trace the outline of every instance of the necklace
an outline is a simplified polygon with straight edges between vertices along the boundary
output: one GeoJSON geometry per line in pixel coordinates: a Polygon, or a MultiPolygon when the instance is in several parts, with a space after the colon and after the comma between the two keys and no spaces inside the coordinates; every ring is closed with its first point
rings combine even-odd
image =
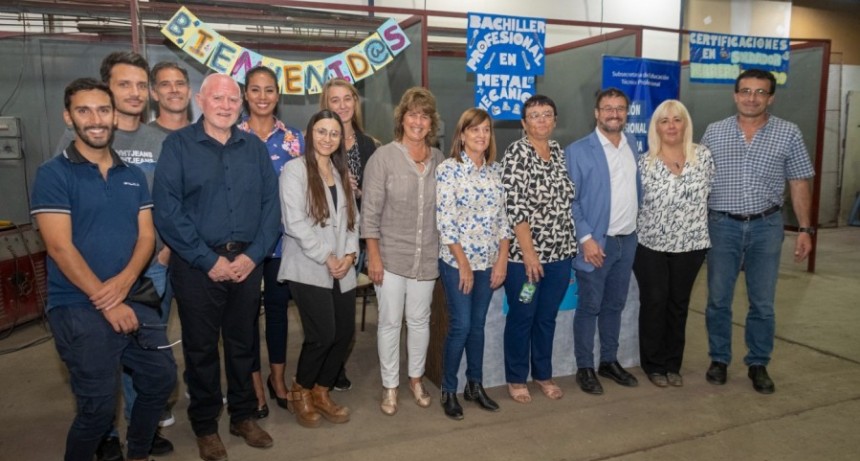
{"type": "Polygon", "coordinates": [[[678,160],[674,160],[670,159],[666,156],[661,154],[660,156],[664,163],[668,168],[668,169],[674,173],[678,173],[682,170],[685,163],[685,159],[678,160]]]}

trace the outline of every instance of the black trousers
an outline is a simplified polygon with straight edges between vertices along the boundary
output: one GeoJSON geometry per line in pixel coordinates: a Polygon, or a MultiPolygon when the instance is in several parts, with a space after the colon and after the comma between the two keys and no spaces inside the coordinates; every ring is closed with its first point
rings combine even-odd
{"type": "Polygon", "coordinates": [[[696,278],[705,258],[707,250],[701,250],[679,253],[671,253],[655,251],[639,244],[637,248],[633,269],[638,282],[640,293],[639,334],[641,368],[647,373],[680,373],[685,345],[685,331],[691,291],[696,278]]]}
{"type": "MultiPolygon", "coordinates": [[[[170,261],[170,276],[178,306],[178,312],[181,324],[187,383],[190,400],[188,415],[195,435],[199,437],[217,433],[217,420],[222,409],[221,374],[219,350],[219,338],[223,341],[224,359],[227,382],[227,399],[231,422],[236,423],[252,417],[256,406],[256,398],[251,378],[256,350],[254,346],[254,324],[258,319],[262,266],[257,266],[243,283],[213,282],[204,271],[192,267],[174,253],[170,261]]],[[[234,255],[224,255],[231,259],[234,255]]]]}
{"type": "MultiPolygon", "coordinates": [[[[265,327],[265,335],[269,364],[279,364],[284,365],[286,362],[288,317],[287,312],[289,301],[291,297],[288,282],[278,282],[277,276],[282,258],[266,258],[263,263],[263,275],[264,285],[263,296],[265,327]]],[[[255,322],[255,361],[253,371],[261,371],[259,322],[255,322]]]]}
{"type": "Polygon", "coordinates": [[[318,384],[331,389],[346,358],[355,330],[355,289],[341,293],[339,281],[335,279],[333,289],[326,288],[290,281],[290,292],[297,305],[303,327],[304,339],[296,370],[296,382],[303,387],[309,389],[318,384]]]}

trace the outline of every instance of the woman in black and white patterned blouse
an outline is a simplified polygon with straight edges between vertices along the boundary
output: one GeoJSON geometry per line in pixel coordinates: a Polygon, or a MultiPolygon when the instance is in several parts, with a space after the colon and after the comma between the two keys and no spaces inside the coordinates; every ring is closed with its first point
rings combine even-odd
{"type": "Polygon", "coordinates": [[[551,137],[556,124],[557,113],[555,103],[544,95],[534,95],[525,102],[521,122],[527,136],[514,142],[506,149],[503,160],[502,182],[506,193],[506,211],[515,239],[511,242],[505,289],[509,306],[504,335],[505,371],[510,397],[520,403],[528,403],[532,400],[525,382],[530,374],[542,392],[550,399],[557,400],[564,394],[552,379],[552,350],[557,312],[569,284],[572,262],[577,250],[571,204],[574,196],[574,185],[567,174],[563,150],[551,137]],[[520,295],[533,289],[533,296],[520,295]]]}
{"type": "Polygon", "coordinates": [[[710,245],[707,217],[707,201],[714,170],[714,164],[709,150],[705,146],[693,144],[692,123],[688,111],[679,100],[667,100],[657,107],[652,117],[648,133],[649,151],[639,159],[644,192],[637,223],[638,245],[634,263],[634,270],[640,289],[639,335],[641,365],[652,383],[659,387],[684,385],[680,372],[685,342],[685,331],[688,308],[692,287],[710,245]]]}

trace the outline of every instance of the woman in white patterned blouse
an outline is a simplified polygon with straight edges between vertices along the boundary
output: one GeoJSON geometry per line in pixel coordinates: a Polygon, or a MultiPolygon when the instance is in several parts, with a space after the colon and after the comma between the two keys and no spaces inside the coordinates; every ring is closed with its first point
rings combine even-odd
{"type": "Polygon", "coordinates": [[[634,263],[634,270],[640,289],[639,333],[641,366],[653,384],[659,387],[684,385],[680,372],[685,342],[686,319],[692,287],[710,245],[707,222],[707,201],[715,165],[707,148],[692,143],[692,123],[687,109],[678,100],[667,100],[657,107],[652,117],[649,130],[649,151],[639,159],[644,194],[638,217],[638,245],[634,263]]]}
{"type": "Polygon", "coordinates": [[[447,416],[454,419],[463,419],[463,411],[457,399],[457,375],[464,350],[467,359],[465,399],[476,403],[485,410],[496,411],[500,408],[485,392],[482,385],[482,375],[485,319],[494,290],[502,285],[506,276],[509,244],[511,233],[507,220],[499,164],[495,162],[496,146],[490,115],[482,109],[470,108],[462,114],[455,129],[449,158],[436,168],[437,190],[436,194],[437,214],[437,225],[440,235],[439,271],[446,295],[449,318],[448,333],[445,341],[441,403],[447,416]]]}

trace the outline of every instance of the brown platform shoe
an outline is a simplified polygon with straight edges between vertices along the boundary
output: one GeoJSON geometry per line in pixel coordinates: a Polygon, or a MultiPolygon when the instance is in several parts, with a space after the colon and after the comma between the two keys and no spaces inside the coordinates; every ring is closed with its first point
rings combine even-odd
{"type": "Polygon", "coordinates": [[[313,403],[318,412],[329,421],[333,423],[345,423],[349,421],[350,417],[350,411],[348,407],[340,406],[331,400],[329,388],[318,384],[311,390],[313,399],[313,403]]]}
{"type": "Polygon", "coordinates": [[[288,409],[291,413],[295,414],[297,422],[303,427],[314,428],[320,425],[322,417],[315,407],[313,397],[311,391],[302,387],[294,380],[288,396],[288,409]]]}

